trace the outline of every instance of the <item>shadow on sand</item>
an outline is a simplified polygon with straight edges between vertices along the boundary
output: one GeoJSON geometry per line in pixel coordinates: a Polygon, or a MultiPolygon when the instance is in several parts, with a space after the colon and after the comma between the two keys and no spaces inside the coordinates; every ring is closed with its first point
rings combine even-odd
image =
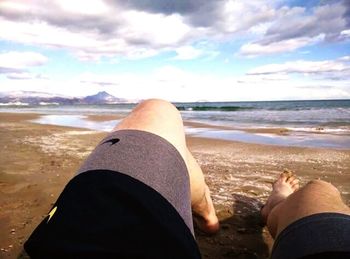
{"type": "Polygon", "coordinates": [[[233,204],[232,208],[223,208],[218,210],[218,215],[220,220],[221,226],[220,232],[212,236],[205,235],[196,230],[196,238],[203,258],[217,259],[226,258],[252,259],[259,258],[269,258],[269,247],[268,243],[271,244],[272,240],[261,219],[260,212],[261,202],[256,199],[238,194],[233,194],[233,204]]]}

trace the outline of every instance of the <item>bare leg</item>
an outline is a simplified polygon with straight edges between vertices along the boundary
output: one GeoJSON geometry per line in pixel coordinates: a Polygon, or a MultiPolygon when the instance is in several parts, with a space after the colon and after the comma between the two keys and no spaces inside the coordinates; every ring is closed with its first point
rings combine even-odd
{"type": "Polygon", "coordinates": [[[295,221],[304,217],[319,213],[332,212],[350,215],[350,208],[345,205],[342,200],[339,192],[332,184],[319,180],[314,180],[310,182],[305,186],[298,190],[298,181],[294,176],[287,173],[282,173],[273,186],[273,190],[266,204],[262,210],[262,217],[266,220],[268,229],[273,237],[276,238],[282,230],[295,221]]]}
{"type": "Polygon", "coordinates": [[[141,103],[123,120],[116,126],[114,130],[132,129],[150,132],[162,137],[170,142],[179,152],[185,161],[189,173],[191,192],[191,199],[192,209],[195,215],[199,217],[199,227],[204,231],[208,233],[215,233],[219,228],[218,218],[217,218],[210,194],[209,189],[206,185],[202,171],[200,167],[191,154],[186,145],[184,130],[181,116],[175,106],[168,102],[156,99],[151,99],[141,103]]]}

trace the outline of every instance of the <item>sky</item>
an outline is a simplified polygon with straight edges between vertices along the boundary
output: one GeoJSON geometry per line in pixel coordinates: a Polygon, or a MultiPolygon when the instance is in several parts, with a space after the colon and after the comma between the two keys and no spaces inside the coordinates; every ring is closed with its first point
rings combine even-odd
{"type": "Polygon", "coordinates": [[[150,98],[161,98],[171,101],[250,101],[273,100],[338,99],[350,99],[350,0],[344,0],[248,0],[142,0],[49,0],[0,0],[0,92],[25,91],[35,91],[67,96],[86,96],[105,91],[117,97],[135,100],[150,98]]]}

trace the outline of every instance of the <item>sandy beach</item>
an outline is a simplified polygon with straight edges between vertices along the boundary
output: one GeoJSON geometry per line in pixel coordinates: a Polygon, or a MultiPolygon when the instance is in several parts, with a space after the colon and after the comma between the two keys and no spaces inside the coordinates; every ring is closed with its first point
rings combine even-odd
{"type": "MultiPolygon", "coordinates": [[[[344,150],[318,148],[288,147],[257,144],[192,137],[188,137],[188,145],[204,171],[207,182],[212,192],[213,200],[221,222],[221,229],[218,234],[208,237],[197,231],[196,236],[203,258],[268,258],[273,241],[260,219],[259,210],[271,190],[271,184],[279,173],[285,169],[293,171],[300,177],[302,185],[312,179],[319,178],[330,182],[339,188],[346,203],[350,206],[350,149],[344,150]]],[[[0,230],[0,258],[12,258],[23,257],[23,244],[36,226],[46,215],[65,185],[72,177],[82,162],[106,133],[79,128],[46,125],[33,123],[28,121],[38,118],[40,114],[0,113],[0,230]]],[[[119,116],[95,116],[89,116],[89,120],[100,121],[119,119],[119,116]]],[[[284,134],[282,129],[275,134],[284,134]]],[[[197,126],[192,122],[191,127],[197,126]]]]}

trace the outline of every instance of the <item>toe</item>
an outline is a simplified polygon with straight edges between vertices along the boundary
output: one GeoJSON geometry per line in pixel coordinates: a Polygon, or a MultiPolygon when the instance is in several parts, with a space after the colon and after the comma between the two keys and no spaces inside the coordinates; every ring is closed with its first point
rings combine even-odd
{"type": "Polygon", "coordinates": [[[294,175],[293,174],[290,170],[285,169],[283,172],[287,177],[288,178],[294,175]]]}
{"type": "Polygon", "coordinates": [[[282,172],[277,180],[277,181],[281,180],[279,181],[286,182],[288,179],[288,173],[284,172],[283,173],[282,172]]]}
{"type": "Polygon", "coordinates": [[[290,183],[292,186],[299,183],[299,179],[298,179],[294,177],[295,178],[291,181],[290,182],[290,183]]]}
{"type": "Polygon", "coordinates": [[[292,188],[294,191],[298,189],[299,189],[300,184],[299,186],[300,180],[299,179],[295,179],[291,184],[292,188]]]}
{"type": "Polygon", "coordinates": [[[293,191],[295,191],[299,189],[300,188],[299,183],[297,183],[293,185],[292,186],[293,191]]]}
{"type": "Polygon", "coordinates": [[[292,184],[296,179],[297,178],[293,175],[289,177],[286,182],[292,185],[292,184]]]}

